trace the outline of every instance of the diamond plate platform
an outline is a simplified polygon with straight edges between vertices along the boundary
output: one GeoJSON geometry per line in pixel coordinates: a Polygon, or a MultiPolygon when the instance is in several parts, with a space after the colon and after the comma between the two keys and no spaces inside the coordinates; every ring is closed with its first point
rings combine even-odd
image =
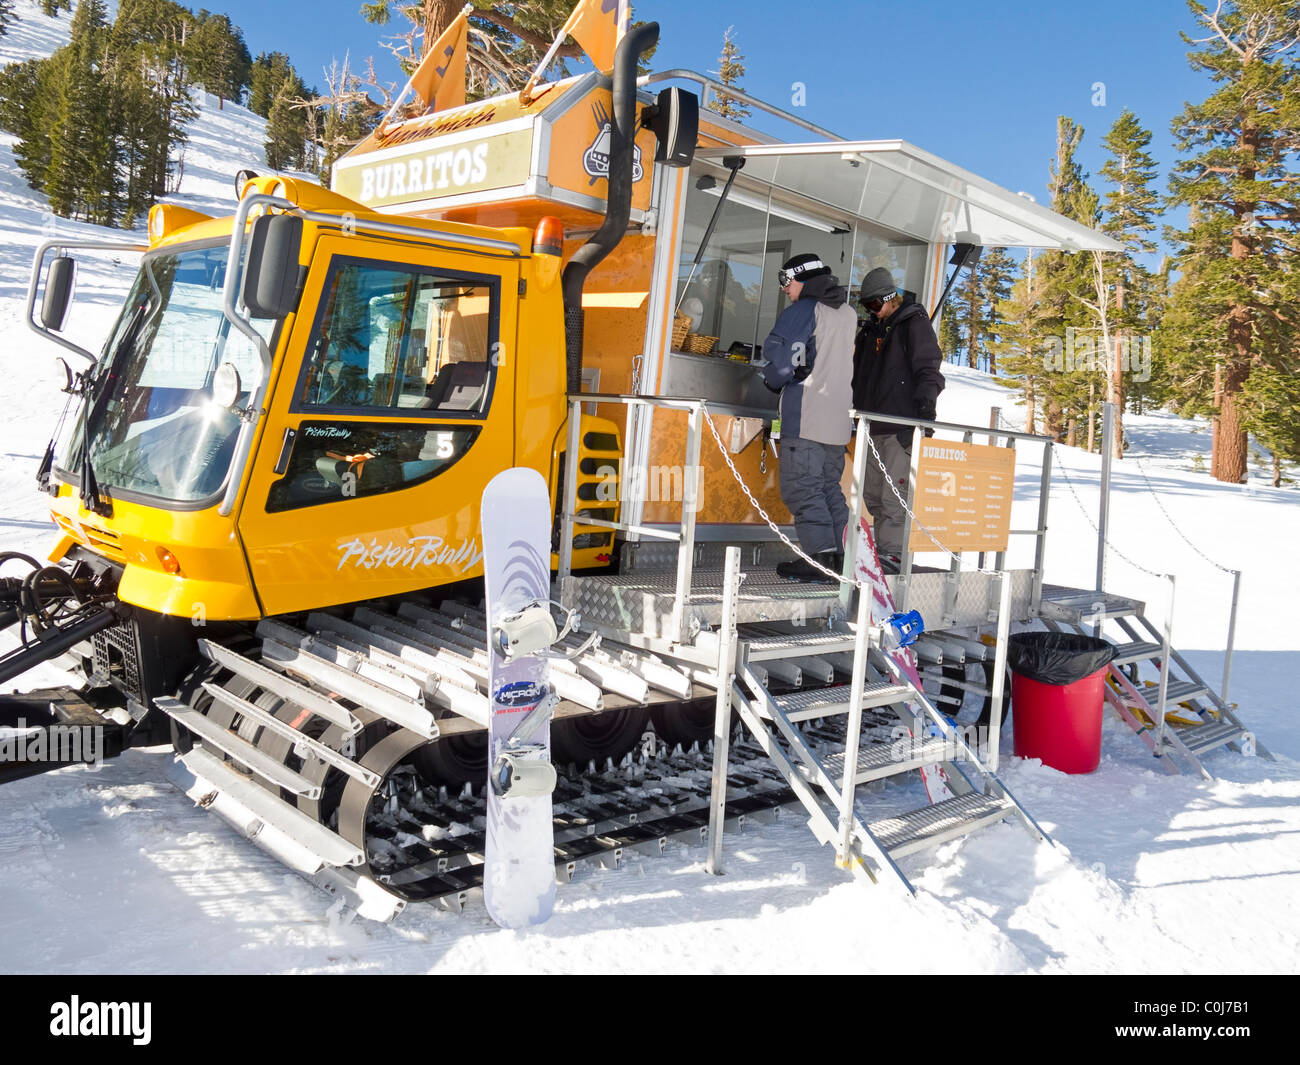
{"type": "MultiPolygon", "coordinates": [[[[644,565],[649,558],[666,559],[644,554],[631,574],[566,577],[559,587],[559,599],[567,608],[579,610],[587,624],[671,641],[676,635],[672,630],[676,583],[676,572],[644,565]]],[[[736,623],[793,622],[800,625],[818,619],[844,619],[836,585],[790,582],[777,576],[775,566],[765,560],[746,569],[737,606],[736,623]]],[[[924,571],[911,574],[906,608],[920,610],[929,631],[984,625],[995,619],[999,584],[992,574],[976,571],[962,572],[953,597],[950,574],[945,571],[924,571]]],[[[695,569],[687,618],[690,636],[717,626],[721,622],[723,570],[717,568],[695,569]]],[[[1032,572],[1011,570],[1011,618],[1024,622],[1032,618],[1032,572]]],[[[897,576],[887,577],[897,601],[901,595],[897,576]]],[[[760,545],[747,545],[746,550],[751,556],[760,545]]]]}
{"type": "MultiPolygon", "coordinates": [[[[570,576],[561,583],[560,596],[564,607],[580,611],[584,624],[670,640],[677,636],[672,630],[675,601],[676,574],[664,572],[643,572],[610,576],[570,576]]],[[[738,598],[736,620],[738,624],[780,621],[802,623],[815,619],[843,617],[836,586],[828,584],[806,584],[780,579],[773,568],[755,568],[748,571],[738,598]]],[[[687,614],[690,634],[715,627],[721,623],[723,570],[697,570],[693,575],[692,591],[687,614]]]]}

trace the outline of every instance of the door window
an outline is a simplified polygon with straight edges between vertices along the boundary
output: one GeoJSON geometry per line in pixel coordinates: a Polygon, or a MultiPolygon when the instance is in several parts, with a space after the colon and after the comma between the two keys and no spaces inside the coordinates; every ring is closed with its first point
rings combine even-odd
{"type": "Polygon", "coordinates": [[[486,414],[491,399],[499,323],[499,279],[345,260],[334,264],[295,399],[295,410],[349,411],[360,415],[399,410],[405,416],[433,415],[456,418],[480,418],[486,414]]]}

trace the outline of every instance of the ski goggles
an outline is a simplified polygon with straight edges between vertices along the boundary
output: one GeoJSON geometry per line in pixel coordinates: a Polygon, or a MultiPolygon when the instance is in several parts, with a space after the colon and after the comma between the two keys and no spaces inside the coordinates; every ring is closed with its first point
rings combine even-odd
{"type": "Polygon", "coordinates": [[[803,273],[826,268],[819,259],[787,269],[781,269],[778,273],[778,279],[779,287],[783,289],[793,282],[798,280],[803,273]]]}

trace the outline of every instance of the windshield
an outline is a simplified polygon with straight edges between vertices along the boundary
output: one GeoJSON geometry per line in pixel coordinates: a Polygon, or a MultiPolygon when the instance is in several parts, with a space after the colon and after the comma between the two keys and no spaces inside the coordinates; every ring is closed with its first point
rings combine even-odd
{"type": "MultiPolygon", "coordinates": [[[[242,390],[236,406],[243,407],[261,374],[260,358],[252,341],[229,325],[221,311],[228,247],[214,246],[147,256],[108,344],[80,422],[61,467],[80,471],[82,442],[90,419],[90,458],[98,485],[178,503],[194,503],[216,495],[224,485],[241,423],[237,413],[214,402],[212,395],[213,375],[221,363],[232,363],[239,372],[242,390]]],[[[255,321],[254,325],[268,341],[275,321],[255,321]]]]}

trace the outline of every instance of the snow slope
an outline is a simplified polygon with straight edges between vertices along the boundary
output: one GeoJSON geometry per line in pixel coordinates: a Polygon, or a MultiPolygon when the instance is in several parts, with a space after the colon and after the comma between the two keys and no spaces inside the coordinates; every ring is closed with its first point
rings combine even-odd
{"type": "MultiPolygon", "coordinates": [[[[1005,760],[1003,778],[1058,843],[1049,848],[1009,824],[903,862],[920,891],[914,901],[848,881],[795,815],[726,838],[727,876],[706,875],[703,848],[674,845],[661,860],[636,859],[616,870],[584,870],[560,891],[554,919],[538,931],[505,932],[492,925],[479,901],[461,915],[413,906],[392,927],[341,923],[324,897],[166,783],[167,750],[134,751],[96,771],[73,769],[8,785],[0,794],[0,891],[13,915],[0,942],[0,972],[673,972],[1140,972],[1144,973],[1291,972],[1300,949],[1300,742],[1291,720],[1300,648],[1291,619],[1300,584],[1290,547],[1300,541],[1300,495],[1290,489],[1221,486],[1188,469],[1188,448],[1209,446],[1205,427],[1159,414],[1128,420],[1135,447],[1115,472],[1112,539],[1121,551],[1152,570],[1180,575],[1174,639],[1212,679],[1220,675],[1229,581],[1177,537],[1147,489],[1135,459],[1142,459],[1167,511],[1202,549],[1245,572],[1232,696],[1278,762],[1212,754],[1213,783],[1153,773],[1143,746],[1108,718],[1100,770],[1070,778],[1040,764],[1005,760]]],[[[0,344],[5,418],[0,423],[0,550],[43,551],[52,537],[32,476],[61,407],[53,350],[21,324],[32,250],[43,238],[93,230],[50,217],[23,183],[7,140],[0,141],[0,344]]],[[[230,103],[220,112],[207,100],[190,138],[180,202],[209,212],[231,208],[230,174],[261,163],[262,121],[230,103]]],[[[1099,459],[1062,448],[1059,453],[1086,511],[1060,476],[1053,483],[1047,579],[1086,588],[1094,571],[1099,459]]],[[[129,284],[132,266],[107,254],[84,259],[73,334],[97,349],[129,284]]],[[[943,418],[983,425],[993,404],[1016,418],[1010,394],[981,374],[953,368],[939,408],[943,418]]],[[[20,23],[0,45],[0,59],[52,51],[64,30],[19,0],[20,23]]],[[[1114,559],[1109,586],[1163,608],[1163,582],[1114,559]]],[[[1032,446],[1022,452],[1015,529],[1033,525],[1038,453],[1032,446]]]]}

